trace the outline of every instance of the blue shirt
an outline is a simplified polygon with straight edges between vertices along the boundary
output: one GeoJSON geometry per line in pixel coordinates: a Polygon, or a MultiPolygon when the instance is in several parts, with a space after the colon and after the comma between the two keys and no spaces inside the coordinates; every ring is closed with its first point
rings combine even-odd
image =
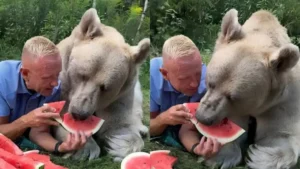
{"type": "Polygon", "coordinates": [[[23,79],[20,72],[21,62],[16,60],[9,60],[5,61],[1,61],[0,64],[0,117],[9,116],[9,123],[17,119],[23,115],[41,106],[45,103],[47,103],[59,100],[60,94],[60,80],[57,86],[53,90],[52,95],[47,97],[43,96],[38,93],[33,94],[29,91],[28,91],[26,87],[23,79]]]}
{"type": "Polygon", "coordinates": [[[183,94],[175,90],[170,83],[170,82],[165,80],[159,70],[162,66],[162,59],[161,57],[157,57],[150,60],[150,112],[163,112],[170,108],[171,107],[178,104],[182,104],[188,102],[199,102],[204,95],[206,91],[205,79],[206,71],[206,65],[202,64],[201,80],[199,85],[198,90],[194,95],[190,97],[183,94]]]}

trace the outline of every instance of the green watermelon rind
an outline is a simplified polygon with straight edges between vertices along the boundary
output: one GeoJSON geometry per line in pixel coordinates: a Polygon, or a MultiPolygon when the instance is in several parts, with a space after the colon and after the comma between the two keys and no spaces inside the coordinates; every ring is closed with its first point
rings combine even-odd
{"type": "Polygon", "coordinates": [[[36,169],[44,169],[45,168],[45,164],[40,162],[38,163],[34,166],[35,168],[36,169]]]}
{"type": "Polygon", "coordinates": [[[39,154],[40,151],[38,150],[28,150],[30,151],[25,151],[23,154],[23,155],[32,154],[30,153],[39,154]]]}
{"type": "MultiPolygon", "coordinates": [[[[224,138],[213,136],[202,129],[198,124],[199,122],[195,118],[194,116],[191,120],[191,121],[195,126],[200,133],[206,137],[211,138],[217,139],[219,143],[220,142],[223,145],[231,142],[235,140],[239,137],[244,133],[245,133],[245,130],[244,129],[240,127],[239,131],[236,132],[236,133],[229,137],[225,138],[224,138]]],[[[187,103],[184,103],[183,105],[188,108],[187,103]]]]}
{"type": "MultiPolygon", "coordinates": [[[[62,118],[56,118],[55,120],[60,123],[61,127],[62,125],[64,129],[65,128],[68,132],[72,133],[76,133],[78,131],[71,128],[65,123],[63,122],[62,118]]],[[[100,119],[99,123],[91,130],[85,130],[84,132],[95,134],[102,126],[105,121],[104,119],[100,119]]]]}
{"type": "Polygon", "coordinates": [[[138,157],[142,157],[146,156],[144,157],[149,157],[150,160],[150,154],[145,152],[135,152],[133,153],[132,153],[128,155],[122,160],[121,165],[121,169],[129,169],[127,168],[126,167],[127,162],[133,158],[138,157]]]}

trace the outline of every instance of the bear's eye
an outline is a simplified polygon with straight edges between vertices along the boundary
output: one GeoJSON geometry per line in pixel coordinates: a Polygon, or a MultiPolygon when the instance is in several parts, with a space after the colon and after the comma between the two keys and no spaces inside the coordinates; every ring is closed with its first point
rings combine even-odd
{"type": "Polygon", "coordinates": [[[83,81],[89,80],[88,79],[88,77],[84,75],[79,75],[79,78],[83,81]]]}
{"type": "Polygon", "coordinates": [[[237,97],[229,93],[225,94],[226,99],[229,101],[236,101],[237,99],[237,97]]]}
{"type": "Polygon", "coordinates": [[[105,85],[103,84],[101,84],[100,87],[100,89],[102,92],[107,90],[105,85]]]}
{"type": "Polygon", "coordinates": [[[215,87],[215,85],[213,83],[209,82],[208,85],[209,88],[214,89],[215,87]]]}

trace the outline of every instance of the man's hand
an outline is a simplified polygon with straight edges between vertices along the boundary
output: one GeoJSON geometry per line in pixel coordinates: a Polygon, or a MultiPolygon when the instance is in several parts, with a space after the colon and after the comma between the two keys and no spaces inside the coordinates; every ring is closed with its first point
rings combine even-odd
{"type": "Polygon", "coordinates": [[[178,105],[173,106],[170,108],[165,112],[161,113],[160,117],[164,124],[171,125],[184,124],[191,123],[190,120],[192,116],[188,111],[189,111],[184,105],[180,104],[178,105]]]}
{"type": "Polygon", "coordinates": [[[206,137],[203,136],[200,141],[199,145],[196,146],[194,150],[194,153],[198,155],[203,156],[206,158],[209,158],[213,156],[219,152],[222,146],[216,139],[208,138],[207,138],[205,142],[205,139],[206,137]]]}
{"type": "Polygon", "coordinates": [[[91,133],[87,134],[83,134],[85,133],[81,131],[74,134],[70,133],[69,133],[66,140],[58,147],[58,151],[64,153],[80,149],[81,148],[86,144],[88,138],[92,135],[91,133]]]}
{"type": "Polygon", "coordinates": [[[21,120],[29,127],[39,127],[45,125],[54,125],[56,126],[60,124],[53,119],[61,117],[59,113],[55,113],[55,109],[51,107],[48,105],[44,105],[40,107],[35,109],[27,114],[21,117],[21,120]]]}

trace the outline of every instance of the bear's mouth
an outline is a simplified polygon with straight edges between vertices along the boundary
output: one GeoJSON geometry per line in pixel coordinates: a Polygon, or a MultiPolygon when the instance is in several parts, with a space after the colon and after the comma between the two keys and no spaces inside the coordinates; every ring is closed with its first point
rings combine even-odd
{"type": "Polygon", "coordinates": [[[77,121],[83,121],[87,119],[89,117],[95,113],[94,111],[92,114],[86,113],[72,113],[74,112],[71,113],[73,118],[77,121]]]}

